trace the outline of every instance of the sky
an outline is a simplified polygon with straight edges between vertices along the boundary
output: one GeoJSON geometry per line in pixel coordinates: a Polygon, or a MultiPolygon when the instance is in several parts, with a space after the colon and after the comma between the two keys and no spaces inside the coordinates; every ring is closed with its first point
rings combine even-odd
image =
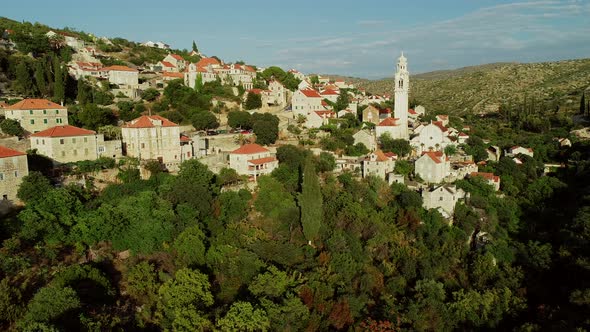
{"type": "Polygon", "coordinates": [[[590,0],[491,1],[487,0],[425,0],[387,1],[365,0],[361,1],[305,0],[292,1],[262,0],[239,1],[233,0],[212,1],[112,0],[91,1],[51,0],[28,1],[20,0],[0,5],[0,16],[22,21],[38,22],[57,28],[70,27],[100,36],[120,37],[139,42],[162,41],[178,49],[190,49],[194,39],[200,51],[209,56],[215,55],[227,62],[242,60],[261,67],[275,65],[286,69],[295,68],[305,73],[336,74],[373,79],[393,76],[397,57],[403,51],[408,60],[410,73],[419,73],[496,62],[539,62],[590,57],[590,0]]]}

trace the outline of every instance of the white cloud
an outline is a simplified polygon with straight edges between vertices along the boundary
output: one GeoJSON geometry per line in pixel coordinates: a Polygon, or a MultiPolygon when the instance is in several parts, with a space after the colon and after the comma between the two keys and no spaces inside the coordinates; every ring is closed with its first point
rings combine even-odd
{"type": "Polygon", "coordinates": [[[590,12],[590,1],[543,0],[517,2],[492,6],[479,9],[456,18],[398,29],[383,30],[386,21],[360,20],[355,23],[363,28],[363,32],[337,36],[305,36],[274,43],[279,50],[269,55],[268,63],[279,62],[295,65],[302,63],[301,70],[326,71],[338,69],[349,70],[341,73],[366,77],[390,76],[393,70],[394,60],[402,49],[409,56],[410,68],[420,72],[476,64],[483,59],[491,61],[534,61],[587,56],[590,44],[590,20],[584,20],[590,12]]]}

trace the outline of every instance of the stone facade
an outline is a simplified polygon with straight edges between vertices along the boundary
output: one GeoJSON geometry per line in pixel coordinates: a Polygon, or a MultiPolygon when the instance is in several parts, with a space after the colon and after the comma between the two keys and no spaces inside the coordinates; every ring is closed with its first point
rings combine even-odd
{"type": "Polygon", "coordinates": [[[46,156],[50,158],[56,163],[63,163],[76,162],[84,160],[95,160],[101,157],[120,158],[122,154],[122,144],[120,140],[109,141],[105,142],[104,135],[88,130],[67,125],[69,126],[57,126],[35,134],[30,136],[31,148],[36,149],[38,153],[46,156]]]}
{"type": "Polygon", "coordinates": [[[44,99],[25,99],[5,109],[5,118],[17,120],[25,130],[30,133],[34,133],[42,131],[55,126],[68,124],[68,119],[67,108],[60,105],[44,99]]]}
{"type": "Polygon", "coordinates": [[[0,145],[0,193],[1,197],[0,210],[4,210],[8,207],[14,204],[20,203],[17,197],[17,192],[24,176],[28,175],[28,169],[27,156],[25,153],[4,147],[0,145]]]}

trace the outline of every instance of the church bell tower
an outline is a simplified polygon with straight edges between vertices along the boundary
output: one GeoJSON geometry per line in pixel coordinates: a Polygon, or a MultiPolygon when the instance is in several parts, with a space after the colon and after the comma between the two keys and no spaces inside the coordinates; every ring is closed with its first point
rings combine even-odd
{"type": "Polygon", "coordinates": [[[409,139],[408,125],[409,93],[409,73],[407,67],[407,60],[402,53],[397,62],[397,69],[395,75],[394,91],[395,95],[394,106],[394,117],[399,119],[398,122],[401,128],[401,136],[405,139],[409,139]]]}

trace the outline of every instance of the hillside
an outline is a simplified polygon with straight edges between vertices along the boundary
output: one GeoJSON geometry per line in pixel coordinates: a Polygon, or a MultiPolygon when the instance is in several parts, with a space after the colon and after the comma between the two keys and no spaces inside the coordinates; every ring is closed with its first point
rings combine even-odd
{"type": "MultiPolygon", "coordinates": [[[[499,63],[468,67],[452,70],[438,71],[411,76],[411,97],[428,108],[437,111],[459,114],[466,113],[479,113],[494,109],[503,104],[511,104],[522,103],[525,96],[540,102],[559,104],[561,108],[573,109],[578,106],[577,102],[582,91],[590,87],[590,59],[554,62],[521,64],[517,63],[499,63]]],[[[382,79],[382,80],[359,82],[357,86],[366,88],[368,92],[375,94],[392,94],[393,78],[382,79]]]]}

